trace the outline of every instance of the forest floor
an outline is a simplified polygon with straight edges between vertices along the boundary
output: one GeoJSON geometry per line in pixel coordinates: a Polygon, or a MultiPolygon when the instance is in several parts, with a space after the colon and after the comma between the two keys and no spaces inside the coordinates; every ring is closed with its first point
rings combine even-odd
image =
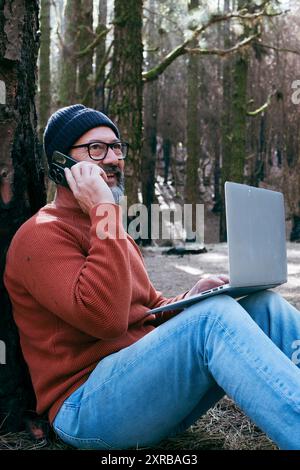
{"type": "MultiPolygon", "coordinates": [[[[236,406],[230,398],[224,397],[198,421],[185,432],[175,438],[167,439],[159,444],[155,449],[233,449],[246,449],[250,450],[265,449],[276,449],[276,445],[265,436],[236,406]]],[[[163,254],[161,250],[149,248],[142,249],[147,270],[154,286],[166,296],[171,297],[188,289],[197,282],[200,276],[211,274],[227,273],[227,244],[206,244],[207,253],[180,256],[163,254]]],[[[288,300],[300,309],[300,244],[288,243],[288,267],[289,279],[288,283],[276,289],[288,300]]],[[[51,434],[48,440],[35,443],[26,432],[0,436],[0,449],[67,449],[68,447],[51,434]]]]}

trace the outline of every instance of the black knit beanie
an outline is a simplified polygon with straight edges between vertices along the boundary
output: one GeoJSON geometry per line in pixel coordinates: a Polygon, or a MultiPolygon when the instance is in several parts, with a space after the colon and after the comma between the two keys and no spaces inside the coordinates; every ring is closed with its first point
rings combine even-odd
{"type": "Polygon", "coordinates": [[[55,112],[49,119],[44,132],[44,148],[49,164],[51,161],[53,152],[56,150],[61,152],[67,154],[71,146],[86,132],[94,127],[103,126],[110,127],[119,139],[121,137],[117,127],[104,113],[84,106],[80,104],[76,104],[62,108],[55,112]]]}

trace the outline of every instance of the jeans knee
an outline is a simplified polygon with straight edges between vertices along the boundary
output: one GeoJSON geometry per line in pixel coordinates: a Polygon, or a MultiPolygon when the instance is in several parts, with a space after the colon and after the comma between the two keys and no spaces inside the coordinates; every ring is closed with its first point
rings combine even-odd
{"type": "Polygon", "coordinates": [[[240,301],[241,304],[249,314],[255,322],[265,330],[269,331],[272,324],[276,325],[278,322],[282,321],[285,314],[285,301],[280,294],[270,290],[264,290],[250,295],[240,301]]]}
{"type": "Polygon", "coordinates": [[[269,316],[279,315],[281,311],[280,307],[284,301],[281,295],[276,292],[269,290],[264,290],[253,294],[253,299],[257,306],[257,311],[260,315],[265,314],[269,316]]]}
{"type": "Polygon", "coordinates": [[[199,317],[199,319],[205,318],[210,323],[220,320],[224,323],[225,322],[231,322],[240,319],[243,310],[237,301],[228,295],[220,294],[203,300],[193,305],[187,309],[187,313],[191,315],[195,315],[199,317]]]}
{"type": "Polygon", "coordinates": [[[270,290],[262,290],[250,295],[256,300],[262,304],[266,304],[269,305],[272,301],[272,303],[281,301],[283,299],[282,298],[277,292],[270,290]]]}
{"type": "Polygon", "coordinates": [[[229,296],[223,294],[208,298],[195,304],[186,311],[186,315],[191,315],[190,320],[194,321],[196,320],[198,328],[192,328],[191,332],[196,340],[196,343],[202,352],[204,359],[204,363],[208,363],[209,351],[220,351],[224,343],[228,342],[228,339],[237,344],[240,340],[241,331],[248,326],[249,331],[255,324],[251,319],[247,313],[235,299],[229,296]]]}

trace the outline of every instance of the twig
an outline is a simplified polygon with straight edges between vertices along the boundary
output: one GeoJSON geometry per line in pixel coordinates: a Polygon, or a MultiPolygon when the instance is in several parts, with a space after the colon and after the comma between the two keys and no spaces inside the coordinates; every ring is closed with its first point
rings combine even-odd
{"type": "Polygon", "coordinates": [[[277,90],[276,90],[269,94],[269,95],[267,98],[267,100],[262,106],[257,109],[253,111],[247,111],[246,114],[248,116],[254,117],[264,112],[268,107],[271,103],[272,98],[277,94],[277,90]]]}
{"type": "Polygon", "coordinates": [[[278,52],[284,52],[291,53],[295,54],[300,55],[300,50],[291,49],[287,48],[282,48],[269,45],[265,44],[259,42],[258,45],[263,48],[266,48],[274,50],[278,52]]]}
{"type": "Polygon", "coordinates": [[[186,52],[193,54],[208,55],[212,55],[225,56],[229,54],[233,53],[243,48],[251,43],[254,39],[258,37],[258,33],[254,35],[250,36],[242,41],[238,43],[234,46],[230,48],[222,50],[223,49],[212,49],[190,48],[186,48],[186,52]]]}

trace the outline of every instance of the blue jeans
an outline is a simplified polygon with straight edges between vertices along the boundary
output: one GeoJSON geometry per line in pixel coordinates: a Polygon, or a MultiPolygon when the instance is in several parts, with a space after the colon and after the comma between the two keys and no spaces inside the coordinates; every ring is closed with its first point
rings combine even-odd
{"type": "Polygon", "coordinates": [[[79,448],[102,449],[121,449],[154,446],[164,439],[182,432],[195,422],[226,393],[281,449],[300,449],[300,371],[297,365],[297,346],[300,342],[300,312],[273,291],[263,291],[243,298],[239,302],[225,295],[208,298],[186,309],[148,334],[132,345],[102,359],[84,384],[77,389],[62,405],[53,423],[54,430],[66,443],[79,448]]]}

